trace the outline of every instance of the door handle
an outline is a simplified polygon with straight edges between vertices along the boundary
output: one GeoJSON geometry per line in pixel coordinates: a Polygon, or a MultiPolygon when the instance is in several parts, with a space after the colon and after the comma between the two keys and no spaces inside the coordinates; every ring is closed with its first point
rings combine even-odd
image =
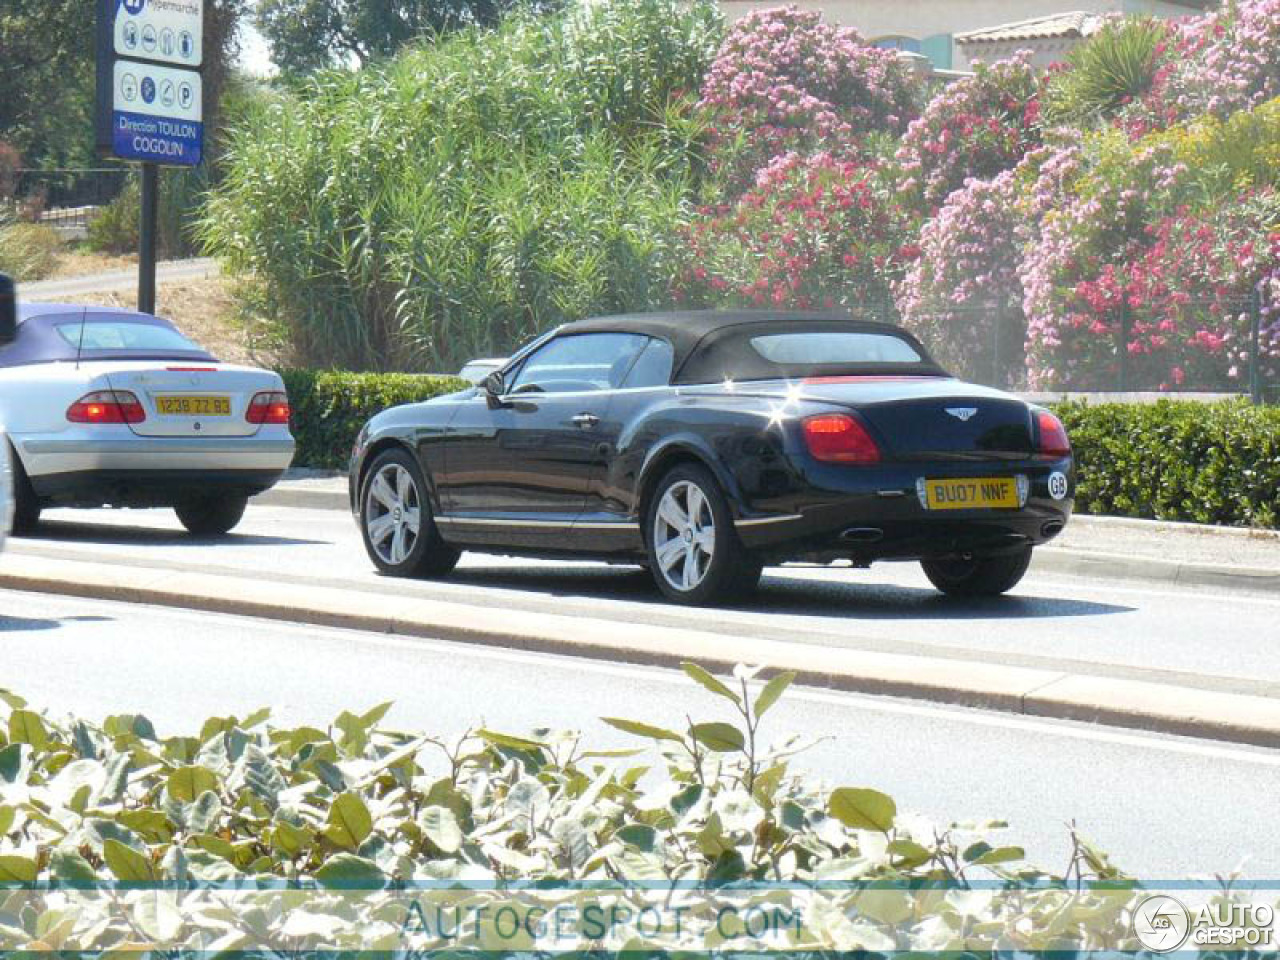
{"type": "Polygon", "coordinates": [[[583,430],[592,429],[598,425],[600,418],[590,413],[581,413],[571,418],[571,422],[583,430]]]}

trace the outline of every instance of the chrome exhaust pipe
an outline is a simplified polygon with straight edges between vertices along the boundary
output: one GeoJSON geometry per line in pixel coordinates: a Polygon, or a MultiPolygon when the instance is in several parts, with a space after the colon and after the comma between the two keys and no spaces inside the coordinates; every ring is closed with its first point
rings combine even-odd
{"type": "Polygon", "coordinates": [[[870,527],[851,527],[842,532],[841,539],[847,542],[862,543],[876,543],[883,539],[884,533],[882,529],[870,527]]]}

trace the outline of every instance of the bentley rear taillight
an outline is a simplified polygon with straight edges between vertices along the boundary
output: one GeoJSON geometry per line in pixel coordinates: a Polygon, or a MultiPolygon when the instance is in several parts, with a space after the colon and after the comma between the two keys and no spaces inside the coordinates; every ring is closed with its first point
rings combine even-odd
{"type": "Polygon", "coordinates": [[[66,414],[67,420],[74,423],[93,424],[136,424],[146,421],[146,412],[134,393],[127,391],[97,391],[84,396],[69,407],[66,414]]]}
{"type": "Polygon", "coordinates": [[[1039,438],[1038,445],[1038,453],[1047,457],[1061,458],[1070,455],[1071,447],[1064,426],[1056,416],[1048,411],[1040,410],[1037,414],[1037,421],[1039,438]]]}
{"type": "Polygon", "coordinates": [[[806,444],[811,455],[816,459],[824,462],[854,464],[870,464],[879,462],[881,458],[880,450],[864,426],[852,416],[841,414],[825,414],[807,418],[803,422],[803,431],[806,444]]]}
{"type": "Polygon", "coordinates": [[[274,391],[272,392],[260,392],[253,397],[246,411],[246,420],[253,424],[289,424],[291,411],[287,395],[282,392],[274,391]]]}

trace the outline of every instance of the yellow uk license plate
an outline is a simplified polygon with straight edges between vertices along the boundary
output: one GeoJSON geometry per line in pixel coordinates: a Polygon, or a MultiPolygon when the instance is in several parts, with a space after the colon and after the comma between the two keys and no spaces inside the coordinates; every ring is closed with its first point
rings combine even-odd
{"type": "Polygon", "coordinates": [[[207,396],[182,395],[178,396],[157,396],[155,400],[158,413],[162,415],[219,417],[231,415],[230,398],[223,396],[207,396]]]}
{"type": "Polygon", "coordinates": [[[1014,478],[954,478],[925,480],[926,508],[930,510],[997,508],[1015,508],[1019,506],[1016,484],[1014,478]]]}

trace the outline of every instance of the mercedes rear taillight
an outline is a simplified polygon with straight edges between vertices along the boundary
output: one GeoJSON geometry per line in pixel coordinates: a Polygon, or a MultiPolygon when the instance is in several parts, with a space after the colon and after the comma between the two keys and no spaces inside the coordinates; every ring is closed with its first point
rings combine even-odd
{"type": "Polygon", "coordinates": [[[93,424],[136,424],[146,421],[146,412],[134,393],[127,391],[97,391],[84,396],[69,407],[66,414],[67,420],[74,423],[93,424]]]}
{"type": "Polygon", "coordinates": [[[246,420],[253,424],[289,424],[291,411],[287,395],[282,392],[260,392],[253,397],[246,411],[246,420]]]}
{"type": "Polygon", "coordinates": [[[806,418],[802,424],[805,441],[811,455],[816,459],[824,462],[854,464],[870,464],[880,462],[881,456],[880,449],[860,421],[851,416],[842,414],[826,414],[806,418]]]}

